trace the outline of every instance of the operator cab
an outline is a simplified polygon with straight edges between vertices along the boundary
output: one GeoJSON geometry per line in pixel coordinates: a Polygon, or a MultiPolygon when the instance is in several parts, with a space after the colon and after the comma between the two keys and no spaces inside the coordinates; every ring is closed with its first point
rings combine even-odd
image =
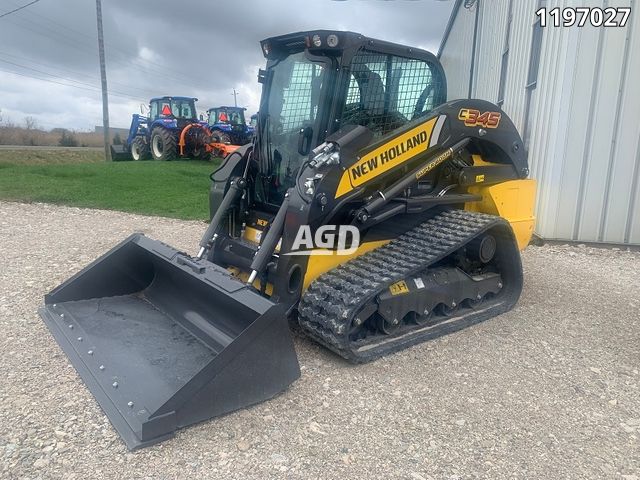
{"type": "Polygon", "coordinates": [[[222,123],[234,126],[244,126],[246,125],[244,113],[245,109],[240,107],[218,107],[216,108],[209,109],[208,114],[208,122],[209,126],[213,126],[222,123]]]}
{"type": "Polygon", "coordinates": [[[261,42],[263,53],[267,60],[266,70],[261,70],[259,78],[264,87],[258,117],[258,135],[254,155],[259,165],[261,181],[256,189],[256,200],[265,205],[277,206],[281,203],[287,190],[295,185],[297,173],[313,148],[322,143],[327,136],[348,125],[361,125],[369,129],[376,139],[380,139],[406,124],[426,115],[446,100],[446,81],[442,66],[434,55],[426,51],[368,38],[354,32],[312,31],[270,38],[261,42]]]}
{"type": "Polygon", "coordinates": [[[153,98],[150,102],[150,119],[152,122],[156,120],[171,121],[175,120],[178,128],[182,128],[188,124],[197,121],[196,98],[188,97],[167,97],[153,98]]]}

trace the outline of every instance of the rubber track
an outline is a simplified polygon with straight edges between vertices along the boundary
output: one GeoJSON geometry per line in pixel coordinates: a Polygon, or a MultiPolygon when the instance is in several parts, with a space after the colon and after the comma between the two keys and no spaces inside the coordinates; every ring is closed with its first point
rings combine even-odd
{"type": "MultiPolygon", "coordinates": [[[[306,334],[348,360],[358,363],[368,361],[417,343],[423,339],[409,339],[394,345],[388,342],[378,347],[374,346],[362,354],[356,350],[364,343],[352,344],[348,337],[349,326],[354,317],[366,303],[394,283],[426,269],[431,265],[456,251],[474,238],[490,228],[501,225],[509,226],[505,220],[496,216],[460,210],[454,210],[441,213],[379,248],[352,260],[322,275],[312,283],[302,297],[299,305],[298,320],[306,334]]],[[[375,345],[376,341],[389,340],[389,336],[377,334],[367,343],[375,345]]],[[[430,339],[460,328],[454,328],[437,335],[429,335],[430,339]]]]}

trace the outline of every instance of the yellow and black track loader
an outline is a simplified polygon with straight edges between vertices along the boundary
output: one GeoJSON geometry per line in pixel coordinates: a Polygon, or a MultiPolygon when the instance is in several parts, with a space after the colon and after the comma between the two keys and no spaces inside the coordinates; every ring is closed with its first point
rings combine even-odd
{"type": "Polygon", "coordinates": [[[423,50],[371,39],[352,32],[311,31],[270,38],[260,44],[267,61],[258,78],[263,90],[255,140],[228,155],[211,177],[211,222],[193,256],[136,233],[44,297],[41,316],[130,449],[167,439],[176,429],[272,398],[301,375],[289,328],[294,327],[349,361],[361,363],[472,325],[512,309],[522,289],[521,251],[533,233],[535,183],[527,178],[529,172],[523,142],[508,116],[498,106],[482,100],[447,100],[445,74],[436,57],[423,50]]]}

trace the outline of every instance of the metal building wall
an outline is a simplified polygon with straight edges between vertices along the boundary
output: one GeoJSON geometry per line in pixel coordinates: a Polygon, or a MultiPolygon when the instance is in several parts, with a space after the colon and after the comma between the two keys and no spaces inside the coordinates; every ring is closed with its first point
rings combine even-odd
{"type": "MultiPolygon", "coordinates": [[[[505,94],[503,109],[508,112],[519,131],[523,131],[525,122],[526,92],[525,86],[527,83],[534,17],[533,13],[537,0],[512,0],[512,16],[509,46],[509,55],[508,74],[506,79],[505,94]]],[[[488,4],[491,0],[482,2],[488,4]]],[[[533,96],[537,94],[534,89],[533,96]]],[[[531,98],[533,103],[536,98],[531,98]]]]}
{"type": "Polygon", "coordinates": [[[501,70],[501,60],[507,34],[509,0],[492,0],[490,10],[482,4],[477,4],[471,8],[471,14],[479,7],[479,22],[477,40],[477,52],[473,83],[472,96],[476,98],[493,98],[495,102],[498,96],[498,92],[501,70]]]}
{"type": "Polygon", "coordinates": [[[469,77],[472,51],[471,46],[473,42],[474,24],[475,19],[474,14],[467,11],[460,5],[460,14],[456,15],[451,26],[451,33],[448,38],[446,43],[447,55],[440,58],[445,71],[447,79],[447,94],[449,99],[468,98],[468,93],[469,77]]]}
{"type": "MultiPolygon", "coordinates": [[[[640,92],[640,14],[635,11],[639,6],[636,0],[587,0],[579,3],[590,6],[631,6],[632,14],[626,28],[564,27],[547,27],[543,29],[541,58],[536,87],[532,92],[528,124],[530,139],[528,144],[531,176],[539,181],[537,201],[537,233],[548,239],[640,244],[640,92]]],[[[503,108],[512,118],[522,133],[526,123],[526,87],[537,0],[512,0],[513,13],[509,38],[509,59],[503,108]]],[[[508,0],[481,0],[473,96],[496,102],[500,75],[505,29],[508,24],[508,0]]],[[[449,98],[467,95],[472,44],[474,8],[470,11],[459,5],[455,20],[440,52],[448,79],[456,79],[449,98]],[[462,27],[466,29],[471,23],[471,33],[457,30],[462,27]]],[[[549,8],[573,6],[575,2],[558,0],[547,2],[549,8]]]]}

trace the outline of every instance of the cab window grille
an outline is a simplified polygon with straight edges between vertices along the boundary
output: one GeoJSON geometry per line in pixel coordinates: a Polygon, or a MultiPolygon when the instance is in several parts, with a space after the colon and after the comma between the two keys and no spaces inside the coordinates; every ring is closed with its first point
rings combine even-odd
{"type": "Polygon", "coordinates": [[[283,100],[282,109],[280,117],[282,133],[290,133],[296,131],[308,124],[312,124],[317,114],[318,104],[320,94],[322,66],[308,62],[297,62],[293,64],[289,84],[282,90],[283,100]]]}
{"type": "Polygon", "coordinates": [[[356,124],[364,126],[373,131],[375,136],[381,136],[401,127],[408,122],[427,114],[444,101],[444,92],[442,79],[434,73],[434,67],[427,61],[371,52],[363,50],[352,60],[350,81],[346,95],[346,100],[341,119],[341,125],[356,124]]]}

